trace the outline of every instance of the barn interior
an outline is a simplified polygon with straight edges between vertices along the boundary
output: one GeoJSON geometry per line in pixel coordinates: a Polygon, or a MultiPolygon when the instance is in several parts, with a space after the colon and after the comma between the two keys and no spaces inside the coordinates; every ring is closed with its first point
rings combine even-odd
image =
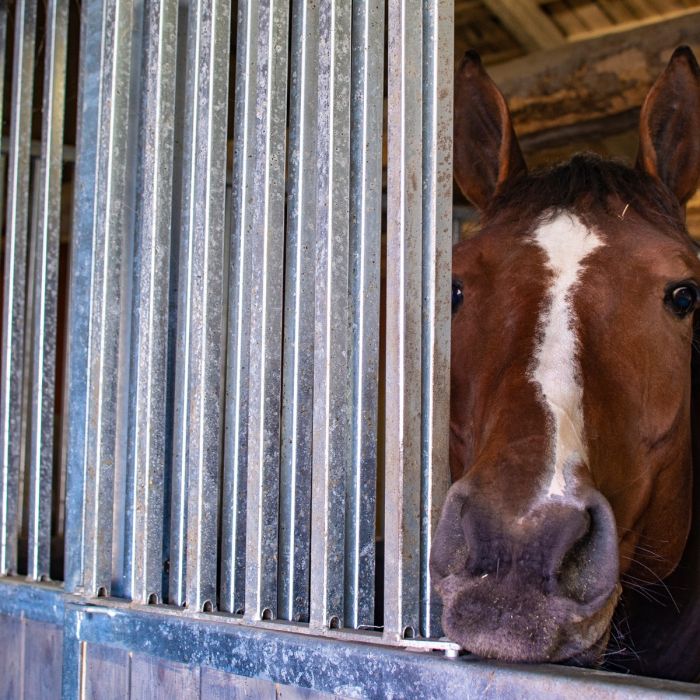
{"type": "MultiPolygon", "coordinates": [[[[633,162],[637,151],[637,129],[640,107],[650,86],[663,69],[675,47],[687,43],[697,54],[700,47],[700,0],[455,0],[455,61],[469,48],[477,49],[494,80],[507,98],[523,152],[530,167],[561,161],[576,152],[587,150],[633,162]]],[[[687,207],[687,223],[692,236],[700,239],[700,194],[696,194],[687,207]]],[[[460,209],[465,203],[460,193],[455,191],[456,213],[469,220],[469,211],[460,209]]],[[[461,226],[463,236],[473,229],[473,223],[467,220],[461,226]]]]}

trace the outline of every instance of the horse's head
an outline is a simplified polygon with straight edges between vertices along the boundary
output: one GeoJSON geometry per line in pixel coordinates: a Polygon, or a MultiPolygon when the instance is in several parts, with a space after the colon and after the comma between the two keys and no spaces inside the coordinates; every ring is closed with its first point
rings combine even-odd
{"type": "Polygon", "coordinates": [[[503,97],[484,71],[476,54],[467,53],[458,70],[455,85],[455,176],[463,192],[482,211],[482,231],[454,250],[450,462],[453,480],[433,543],[430,569],[444,604],[443,624],[447,635],[475,654],[507,660],[595,662],[604,650],[622,582],[662,580],[676,567],[686,542],[691,514],[691,361],[694,313],[700,297],[700,263],[684,225],[683,203],[694,193],[700,176],[700,70],[690,49],[681,48],[651,90],[641,111],[640,153],[635,168],[583,155],[550,170],[528,175],[503,97]]]}

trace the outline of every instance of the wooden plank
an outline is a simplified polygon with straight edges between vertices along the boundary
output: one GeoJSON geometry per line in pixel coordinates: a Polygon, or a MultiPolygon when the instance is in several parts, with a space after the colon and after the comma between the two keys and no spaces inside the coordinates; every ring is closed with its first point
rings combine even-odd
{"type": "Polygon", "coordinates": [[[25,620],[24,641],[24,698],[40,698],[44,700],[61,697],[63,642],[63,631],[61,627],[43,622],[25,620]]]}
{"type": "Polygon", "coordinates": [[[249,678],[223,672],[206,667],[201,667],[201,700],[276,700],[277,696],[276,686],[272,681],[261,679],[249,678]]]}
{"type": "MultiPolygon", "coordinates": [[[[507,97],[517,134],[523,135],[552,131],[579,124],[622,115],[640,106],[651,84],[665,67],[674,47],[688,43],[696,52],[700,51],[700,9],[681,17],[630,30],[571,44],[561,48],[541,52],[490,68],[490,74],[507,97]]],[[[624,120],[624,129],[630,125],[624,120]]]]}
{"type": "Polygon", "coordinates": [[[283,686],[278,684],[276,687],[277,691],[277,700],[325,700],[338,697],[341,697],[329,694],[296,686],[283,686]]]}
{"type": "Polygon", "coordinates": [[[125,650],[102,645],[90,644],[86,648],[84,676],[85,687],[82,695],[88,700],[123,700],[128,697],[129,681],[129,654],[125,650]]]}
{"type": "Polygon", "coordinates": [[[22,682],[23,678],[23,638],[24,628],[21,619],[4,615],[0,615],[0,667],[0,699],[14,700],[23,696],[22,682]]]}
{"type": "Polygon", "coordinates": [[[565,38],[545,12],[541,10],[536,0],[519,0],[515,3],[510,0],[484,0],[484,3],[492,13],[498,17],[506,28],[520,41],[524,47],[532,51],[561,45],[565,42],[565,38]]]}
{"type": "Polygon", "coordinates": [[[190,667],[186,665],[160,659],[146,655],[141,654],[133,656],[131,662],[130,695],[131,700],[197,700],[200,696],[200,684],[199,667],[190,667]]]}

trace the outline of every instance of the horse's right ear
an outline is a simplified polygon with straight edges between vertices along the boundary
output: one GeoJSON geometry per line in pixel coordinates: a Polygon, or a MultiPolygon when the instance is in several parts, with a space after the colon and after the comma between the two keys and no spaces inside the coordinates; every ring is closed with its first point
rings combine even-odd
{"type": "Polygon", "coordinates": [[[640,144],[637,162],[637,167],[662,181],[676,196],[682,205],[694,194],[700,178],[700,69],[692,50],[686,45],[675,50],[666,69],[653,85],[642,107],[640,119],[640,144]]]}
{"type": "Polygon", "coordinates": [[[527,169],[518,144],[504,97],[483,68],[478,54],[474,51],[468,51],[458,66],[455,77],[454,138],[454,176],[465,196],[480,210],[485,210],[506,185],[526,173],[527,169]]]}

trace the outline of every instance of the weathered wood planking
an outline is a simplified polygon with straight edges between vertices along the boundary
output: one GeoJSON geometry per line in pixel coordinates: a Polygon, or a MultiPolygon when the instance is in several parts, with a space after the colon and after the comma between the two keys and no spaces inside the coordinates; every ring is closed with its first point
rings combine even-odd
{"type": "MultiPolygon", "coordinates": [[[[630,110],[638,109],[653,81],[663,71],[674,48],[682,43],[700,51],[700,10],[681,17],[622,31],[532,54],[489,69],[491,76],[506,96],[512,113],[516,132],[520,136],[538,133],[541,141],[542,133],[591,122],[617,118],[630,110]]],[[[624,129],[630,125],[623,120],[624,129]]]]}
{"type": "Polygon", "coordinates": [[[24,628],[21,619],[0,615],[0,700],[13,700],[22,697],[23,669],[23,656],[24,646],[23,642],[24,628]]]}
{"type": "Polygon", "coordinates": [[[133,655],[131,661],[130,696],[131,700],[196,700],[200,697],[200,676],[199,667],[193,667],[144,655],[133,655]]]}
{"type": "Polygon", "coordinates": [[[83,696],[89,700],[123,700],[129,697],[129,653],[122,649],[100,645],[91,644],[85,645],[84,660],[85,667],[83,675],[84,683],[83,696]]]}
{"type": "Polygon", "coordinates": [[[248,678],[236,676],[213,669],[202,667],[201,672],[201,698],[208,700],[276,700],[277,694],[275,684],[269,680],[248,678]]]}
{"type": "Polygon", "coordinates": [[[43,700],[48,700],[61,697],[62,668],[63,652],[63,631],[60,627],[43,622],[33,621],[24,619],[24,697],[28,699],[36,698],[43,700]]]}

